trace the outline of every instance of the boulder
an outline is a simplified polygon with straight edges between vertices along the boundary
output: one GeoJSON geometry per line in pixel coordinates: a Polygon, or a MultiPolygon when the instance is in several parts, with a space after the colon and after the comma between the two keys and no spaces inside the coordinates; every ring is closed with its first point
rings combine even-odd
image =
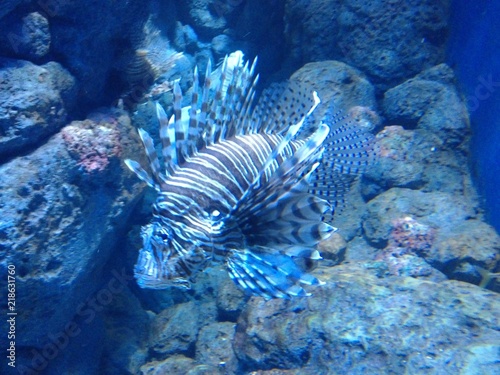
{"type": "Polygon", "coordinates": [[[0,157],[5,158],[18,154],[37,144],[42,140],[55,133],[65,124],[69,113],[74,107],[76,103],[77,84],[73,76],[58,63],[52,62],[39,66],[33,64],[27,61],[7,59],[0,59],[0,157]]]}
{"type": "MultiPolygon", "coordinates": [[[[117,110],[104,110],[85,121],[77,121],[66,127],[29,155],[16,158],[0,166],[0,204],[2,211],[0,222],[0,267],[4,273],[9,264],[16,267],[17,303],[19,310],[16,327],[21,334],[16,339],[16,344],[26,349],[26,365],[33,367],[34,351],[38,351],[51,366],[57,366],[74,352],[68,348],[64,356],[53,355],[54,343],[63,333],[70,337],[65,345],[72,345],[84,337],[86,342],[99,343],[103,330],[97,313],[110,303],[119,285],[130,283],[132,279],[129,271],[124,269],[103,269],[133,207],[143,188],[121,162],[122,157],[138,152],[131,140],[132,129],[127,115],[117,110]],[[102,286],[104,274],[113,274],[115,288],[102,286]]],[[[88,363],[97,362],[101,352],[92,350],[92,358],[88,363]]]]}
{"type": "Polygon", "coordinates": [[[444,281],[439,283],[407,277],[395,276],[380,278],[375,275],[374,270],[360,264],[352,264],[318,270],[317,275],[326,285],[311,288],[312,297],[287,300],[265,300],[261,298],[252,298],[240,317],[237,325],[233,349],[248,372],[263,370],[262,374],[285,373],[315,374],[324,373],[358,374],[397,373],[421,373],[431,368],[438,373],[463,373],[463,368],[472,368],[480,373],[494,373],[498,365],[496,361],[500,347],[500,335],[498,331],[500,311],[499,296],[494,293],[470,284],[457,281],[444,281]]]}

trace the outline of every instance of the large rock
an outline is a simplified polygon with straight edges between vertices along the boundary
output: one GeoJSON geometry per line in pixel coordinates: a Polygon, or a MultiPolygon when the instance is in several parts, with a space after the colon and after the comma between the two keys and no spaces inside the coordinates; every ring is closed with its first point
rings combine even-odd
{"type": "Polygon", "coordinates": [[[423,186],[425,182],[424,170],[426,161],[432,153],[431,149],[433,145],[428,143],[421,133],[409,130],[406,130],[399,126],[388,126],[376,135],[377,155],[373,164],[369,167],[364,175],[365,180],[372,180],[377,183],[380,190],[386,190],[393,187],[403,187],[417,189],[423,186]]]}
{"type": "Polygon", "coordinates": [[[355,0],[315,0],[311,1],[287,1],[285,8],[285,28],[289,46],[290,58],[299,66],[306,62],[330,59],[340,59],[363,71],[378,88],[385,89],[394,85],[443,60],[445,55],[446,31],[448,27],[449,0],[432,1],[408,0],[397,2],[389,0],[379,0],[366,3],[355,0]]]}
{"type": "Polygon", "coordinates": [[[476,208],[462,198],[444,192],[424,192],[415,190],[398,188],[392,188],[368,202],[367,207],[367,214],[363,223],[364,232],[367,239],[376,246],[382,248],[388,244],[394,225],[394,221],[406,217],[411,217],[433,228],[438,229],[442,232],[453,232],[458,224],[477,215],[476,208]]]}
{"type": "Polygon", "coordinates": [[[296,62],[299,66],[310,61],[318,61],[332,59],[338,59],[342,57],[342,53],[338,46],[338,17],[340,12],[341,0],[335,0],[323,1],[325,0],[302,1],[289,0],[285,2],[285,35],[289,49],[290,58],[296,62]]]}
{"type": "Polygon", "coordinates": [[[366,107],[375,110],[376,106],[374,88],[362,73],[358,70],[344,63],[337,61],[321,61],[307,64],[293,74],[290,79],[309,84],[313,89],[317,91],[322,103],[333,106],[334,112],[339,110],[345,112],[356,106],[366,107]]]}
{"type": "Polygon", "coordinates": [[[102,105],[103,102],[113,99],[119,94],[116,90],[121,88],[116,79],[115,64],[120,56],[130,51],[133,41],[143,39],[143,26],[148,16],[148,7],[144,5],[143,1],[136,0],[124,2],[119,2],[108,0],[94,0],[86,2],[76,1],[60,1],[53,5],[48,12],[50,18],[52,41],[51,52],[64,62],[64,66],[78,79],[81,86],[80,95],[80,109],[85,109],[89,106],[102,105]]]}
{"type": "Polygon", "coordinates": [[[438,283],[406,277],[377,278],[370,268],[352,264],[326,269],[317,275],[327,284],[313,289],[313,297],[299,298],[289,301],[252,298],[238,321],[233,349],[247,371],[268,370],[262,374],[283,373],[290,369],[301,370],[293,373],[307,374],[336,373],[342,374],[425,373],[430,367],[436,373],[466,373],[472,368],[475,373],[490,374],[498,372],[497,359],[500,353],[500,302],[497,294],[469,284],[456,281],[446,281],[438,283]]]}
{"type": "Polygon", "coordinates": [[[128,116],[115,110],[109,110],[82,122],[74,122],[29,155],[17,158],[0,166],[0,204],[2,211],[0,222],[0,267],[4,273],[9,264],[16,266],[18,312],[16,329],[23,333],[16,337],[16,346],[25,348],[23,365],[33,367],[35,353],[41,353],[43,361],[49,362],[49,368],[59,365],[74,352],[68,348],[65,355],[53,356],[53,342],[70,330],[69,346],[86,336],[85,342],[93,343],[88,364],[98,360],[100,338],[103,330],[95,316],[109,300],[120,285],[132,282],[130,272],[120,269],[106,269],[115,279],[113,286],[98,289],[102,282],[103,268],[142,188],[121,163],[121,157],[137,152],[130,141],[132,128],[128,116]]]}
{"type": "Polygon", "coordinates": [[[500,283],[498,279],[498,272],[500,272],[500,237],[493,227],[480,220],[468,220],[457,224],[453,231],[439,233],[432,247],[426,251],[422,253],[423,257],[436,268],[447,274],[451,278],[482,285],[498,292],[500,291],[500,283]]]}
{"type": "Polygon", "coordinates": [[[178,4],[182,21],[191,25],[200,36],[202,39],[209,40],[217,35],[222,33],[224,29],[228,27],[228,22],[227,18],[235,10],[231,3],[225,2],[214,2],[207,0],[183,0],[178,4]]]}
{"type": "Polygon", "coordinates": [[[384,113],[388,121],[401,125],[409,129],[418,128],[426,131],[435,138],[441,148],[454,149],[460,146],[464,149],[463,143],[468,140],[470,130],[467,110],[452,82],[453,74],[447,65],[442,64],[432,68],[401,84],[385,92],[383,103],[384,113]]]}
{"type": "Polygon", "coordinates": [[[75,80],[68,72],[57,63],[53,62],[38,66],[26,61],[6,59],[0,59],[0,157],[8,157],[38,143],[43,139],[55,133],[65,124],[69,113],[75,105],[77,88],[75,80]]]}
{"type": "Polygon", "coordinates": [[[0,28],[10,31],[0,35],[0,47],[4,55],[9,55],[32,61],[38,61],[45,57],[50,52],[51,37],[48,18],[38,12],[32,12],[19,17],[16,15],[0,20],[0,28]]]}

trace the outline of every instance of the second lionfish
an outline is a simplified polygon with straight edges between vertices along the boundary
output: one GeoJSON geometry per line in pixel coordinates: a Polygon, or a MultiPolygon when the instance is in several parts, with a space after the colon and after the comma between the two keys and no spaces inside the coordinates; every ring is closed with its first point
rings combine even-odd
{"type": "Polygon", "coordinates": [[[151,137],[146,131],[139,129],[139,134],[145,149],[151,173],[147,173],[136,161],[126,160],[127,165],[140,179],[158,191],[151,223],[141,229],[143,244],[135,269],[135,276],[140,287],[159,289],[175,286],[189,288],[196,274],[215,262],[224,262],[231,278],[246,291],[266,298],[308,295],[301,285],[321,284],[318,279],[304,271],[301,259],[321,259],[315,246],[337,230],[330,225],[335,206],[342,201],[349,181],[363,169],[369,158],[371,137],[342,119],[315,119],[314,112],[320,102],[317,94],[305,85],[291,82],[273,86],[263,92],[257,103],[253,104],[257,79],[254,75],[255,62],[250,66],[239,61],[235,64],[226,56],[219,76],[214,79],[209,62],[203,86],[199,88],[198,71],[194,70],[191,106],[181,108],[182,94],[178,83],[174,87],[174,114],[170,120],[161,106],[156,104],[162,150],[161,164],[151,137]],[[216,87],[213,96],[210,87],[216,87]]]}

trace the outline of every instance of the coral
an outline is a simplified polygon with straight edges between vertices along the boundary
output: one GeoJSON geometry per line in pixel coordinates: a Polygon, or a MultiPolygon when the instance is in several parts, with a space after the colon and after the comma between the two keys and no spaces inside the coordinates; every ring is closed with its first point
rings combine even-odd
{"type": "Polygon", "coordinates": [[[431,248],[435,236],[435,232],[433,228],[427,225],[420,223],[411,217],[407,216],[407,217],[400,218],[393,220],[393,228],[389,240],[389,246],[406,249],[407,251],[415,253],[422,253],[431,248]]]}
{"type": "Polygon", "coordinates": [[[423,259],[416,256],[424,253],[431,248],[435,235],[435,230],[428,225],[420,223],[411,217],[407,216],[394,219],[392,222],[392,229],[389,236],[387,247],[377,254],[376,260],[384,262],[387,266],[390,274],[403,276],[420,277],[434,276],[437,272],[428,264],[423,259]]]}
{"type": "Polygon", "coordinates": [[[84,171],[88,173],[99,172],[104,171],[113,158],[118,158],[121,154],[120,134],[116,127],[117,119],[111,116],[72,122],[62,130],[62,136],[65,142],[67,148],[71,155],[78,160],[78,163],[84,171]]]}

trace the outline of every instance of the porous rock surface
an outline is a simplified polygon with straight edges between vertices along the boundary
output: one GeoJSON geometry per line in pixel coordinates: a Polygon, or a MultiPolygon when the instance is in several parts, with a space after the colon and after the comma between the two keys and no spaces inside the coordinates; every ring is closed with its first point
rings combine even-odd
{"type": "Polygon", "coordinates": [[[233,348],[237,356],[245,365],[248,371],[262,370],[271,374],[273,369],[300,369],[299,374],[338,373],[361,374],[396,373],[428,373],[430,367],[434,373],[467,373],[466,368],[482,373],[493,373],[497,367],[496,360],[500,349],[499,342],[500,306],[497,294],[469,284],[456,281],[446,281],[437,283],[406,277],[378,278],[371,268],[367,265],[344,265],[322,270],[320,277],[327,284],[313,289],[313,297],[290,300],[277,300],[265,301],[259,298],[252,298],[239,319],[233,348]]]}
{"type": "Polygon", "coordinates": [[[293,1],[286,1],[285,12],[285,29],[290,52],[289,58],[299,66],[307,62],[331,59],[342,60],[363,71],[377,88],[384,90],[442,61],[444,57],[445,36],[448,25],[448,12],[450,4],[449,0],[431,1],[403,0],[405,1],[380,0],[367,3],[356,0],[333,0],[293,1]]]}
{"type": "Polygon", "coordinates": [[[68,114],[76,104],[76,98],[77,84],[72,75],[59,64],[55,62],[50,62],[41,66],[26,61],[1,58],[0,63],[0,157],[12,156],[36,144],[41,140],[53,134],[67,123],[68,114]]]}
{"type": "MultiPolygon", "coordinates": [[[[110,110],[92,116],[86,121],[72,123],[31,154],[17,158],[0,166],[0,205],[2,213],[0,220],[0,266],[4,273],[8,264],[16,265],[18,314],[17,323],[18,337],[15,342],[19,347],[32,348],[42,351],[51,336],[63,332],[67,324],[82,316],[82,304],[95,293],[101,282],[103,268],[131,210],[141,191],[141,187],[123,166],[120,157],[136,151],[136,146],[132,141],[130,120],[125,113],[115,110],[110,110]],[[92,129],[101,128],[100,138],[92,138],[92,129]],[[99,168],[93,168],[96,155],[101,155],[99,168]],[[70,144],[64,133],[72,135],[70,144]],[[85,154],[78,154],[78,150],[85,150],[85,154]],[[94,142],[89,146],[90,138],[94,142]]],[[[28,365],[32,355],[27,354],[28,365]]]]}
{"type": "Polygon", "coordinates": [[[4,19],[0,19],[0,28],[8,31],[0,35],[0,50],[2,50],[4,55],[9,54],[18,58],[34,61],[40,60],[46,56],[50,52],[51,38],[49,20],[42,14],[38,12],[32,12],[25,15],[21,18],[15,17],[7,17],[4,19]]]}

